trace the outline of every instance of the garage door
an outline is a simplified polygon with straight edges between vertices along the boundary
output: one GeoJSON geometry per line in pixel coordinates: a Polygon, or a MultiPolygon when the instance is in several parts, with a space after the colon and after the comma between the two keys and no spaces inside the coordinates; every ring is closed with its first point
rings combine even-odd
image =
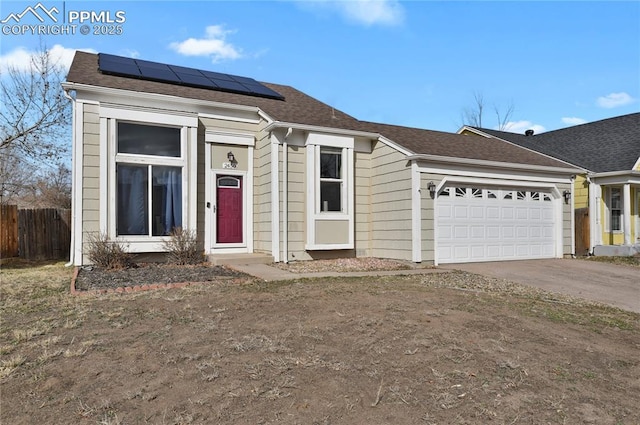
{"type": "Polygon", "coordinates": [[[554,210],[551,194],[543,191],[515,189],[500,189],[469,187],[446,187],[438,194],[437,211],[437,257],[439,263],[451,263],[546,258],[555,258],[556,237],[555,233],[554,210]]]}

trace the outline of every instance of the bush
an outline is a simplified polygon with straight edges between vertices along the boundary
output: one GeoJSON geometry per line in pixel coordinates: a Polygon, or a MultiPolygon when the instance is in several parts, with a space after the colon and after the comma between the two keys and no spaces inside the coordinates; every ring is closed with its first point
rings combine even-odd
{"type": "Polygon", "coordinates": [[[170,238],[164,242],[164,246],[167,253],[167,258],[169,263],[179,265],[188,265],[199,264],[204,261],[204,256],[202,251],[198,249],[196,233],[194,230],[185,229],[178,227],[172,230],[170,234],[170,238]]]}
{"type": "Polygon", "coordinates": [[[123,243],[119,242],[110,241],[106,234],[102,233],[97,234],[95,233],[88,236],[88,249],[87,254],[90,261],[97,266],[109,269],[123,269],[136,267],[133,254],[126,251],[126,247],[123,243]]]}

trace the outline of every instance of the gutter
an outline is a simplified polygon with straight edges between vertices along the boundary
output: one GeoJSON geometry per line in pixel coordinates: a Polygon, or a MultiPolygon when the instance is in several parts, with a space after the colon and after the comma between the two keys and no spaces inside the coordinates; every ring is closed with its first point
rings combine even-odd
{"type": "Polygon", "coordinates": [[[70,267],[74,265],[75,255],[75,231],[76,213],[77,209],[76,205],[76,198],[75,194],[77,189],[75,182],[77,170],[75,166],[76,162],[75,143],[75,124],[77,119],[76,112],[76,106],[75,99],[67,91],[72,89],[64,86],[66,84],[62,83],[64,96],[72,102],[72,168],[72,177],[71,175],[72,186],[71,201],[72,199],[71,212],[72,212],[71,219],[70,251],[69,256],[69,262],[65,264],[65,267],[70,267]]]}
{"type": "Polygon", "coordinates": [[[381,134],[356,130],[352,130],[311,125],[296,123],[291,123],[278,121],[274,121],[265,127],[264,131],[268,132],[278,128],[285,128],[293,130],[299,130],[315,132],[319,132],[344,135],[377,139],[381,137],[381,134]]]}
{"type": "Polygon", "coordinates": [[[584,172],[586,171],[579,168],[570,168],[546,166],[521,164],[502,162],[497,161],[483,160],[464,158],[450,157],[438,155],[422,154],[416,154],[407,156],[407,160],[412,161],[427,161],[454,164],[467,165],[472,165],[490,168],[498,168],[522,170],[547,172],[561,174],[575,174],[584,172]]]}

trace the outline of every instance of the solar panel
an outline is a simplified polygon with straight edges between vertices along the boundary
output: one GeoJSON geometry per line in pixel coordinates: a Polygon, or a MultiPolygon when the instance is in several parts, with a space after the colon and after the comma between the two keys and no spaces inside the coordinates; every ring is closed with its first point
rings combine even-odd
{"type": "Polygon", "coordinates": [[[99,70],[105,74],[149,80],[227,92],[284,100],[282,95],[251,78],[173,65],[100,53],[98,57],[99,70]]]}
{"type": "Polygon", "coordinates": [[[146,67],[140,66],[140,73],[143,79],[158,80],[158,81],[179,83],[182,81],[168,68],[164,69],[160,68],[146,67]]]}

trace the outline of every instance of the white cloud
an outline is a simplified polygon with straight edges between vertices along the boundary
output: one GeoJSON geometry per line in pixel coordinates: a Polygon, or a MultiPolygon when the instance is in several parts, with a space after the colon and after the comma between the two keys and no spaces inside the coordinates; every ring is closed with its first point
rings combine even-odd
{"type": "Polygon", "coordinates": [[[221,25],[212,25],[205,28],[205,37],[200,39],[190,38],[181,42],[174,42],[169,45],[170,48],[180,54],[187,56],[206,56],[211,57],[213,63],[228,59],[232,60],[242,58],[241,50],[226,41],[226,36],[235,31],[225,30],[221,25]]]}
{"type": "Polygon", "coordinates": [[[544,132],[546,128],[541,125],[537,124],[533,124],[532,122],[525,120],[519,121],[511,121],[506,123],[504,130],[505,131],[521,134],[524,134],[526,130],[530,129],[534,130],[534,134],[538,134],[544,132]]]}
{"type": "Polygon", "coordinates": [[[588,122],[584,119],[576,117],[564,117],[560,119],[564,124],[573,125],[579,125],[588,122]]]}
{"type": "MultiPolygon", "coordinates": [[[[19,47],[5,54],[0,56],[0,72],[5,73],[9,67],[13,67],[20,71],[28,71],[31,66],[31,57],[38,52],[35,50],[28,50],[23,47],[19,47]]],[[[61,45],[57,44],[48,49],[53,63],[58,64],[64,68],[66,72],[69,68],[73,59],[76,50],[86,51],[93,53],[98,53],[92,49],[79,49],[67,48],[61,45]]]]}
{"type": "Polygon", "coordinates": [[[132,58],[138,58],[140,57],[140,53],[136,50],[132,49],[124,49],[119,52],[120,56],[124,56],[132,58]]]}
{"type": "Polygon", "coordinates": [[[608,109],[626,105],[632,103],[636,100],[628,94],[624,92],[620,92],[618,93],[611,93],[605,96],[602,96],[597,99],[596,104],[601,107],[608,109]]]}
{"type": "Polygon", "coordinates": [[[324,0],[314,0],[310,1],[297,1],[301,7],[308,9],[322,10],[323,9],[338,13],[348,20],[366,26],[378,25],[393,26],[401,25],[404,20],[404,9],[398,0],[350,0],[346,1],[324,0]]]}

